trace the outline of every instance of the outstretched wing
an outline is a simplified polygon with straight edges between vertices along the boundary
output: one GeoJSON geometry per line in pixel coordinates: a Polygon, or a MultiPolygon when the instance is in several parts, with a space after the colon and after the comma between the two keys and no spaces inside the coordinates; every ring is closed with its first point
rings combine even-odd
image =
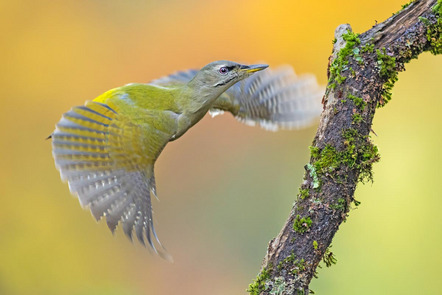
{"type": "MultiPolygon", "coordinates": [[[[237,83],[230,88],[217,99],[210,112],[213,116],[221,114],[225,111],[232,113],[239,121],[249,125],[259,125],[266,129],[275,131],[280,128],[287,129],[293,129],[306,127],[314,123],[318,118],[322,110],[321,99],[324,93],[324,87],[319,86],[314,75],[308,75],[297,76],[291,66],[283,66],[273,70],[269,68],[264,71],[261,71],[237,83]]],[[[181,84],[190,81],[196,74],[197,70],[187,70],[189,71],[178,72],[169,76],[150,82],[159,85],[181,84]]]]}
{"type": "Polygon", "coordinates": [[[294,129],[306,127],[310,125],[316,121],[322,111],[321,100],[324,89],[318,85],[315,76],[309,75],[297,76],[291,66],[284,66],[274,70],[268,69],[257,73],[235,84],[219,97],[211,110],[212,115],[216,115],[220,112],[225,111],[229,111],[240,121],[253,126],[258,124],[265,129],[275,131],[280,128],[287,129],[294,129]]]}
{"type": "Polygon", "coordinates": [[[195,77],[196,73],[197,74],[198,70],[194,69],[190,69],[190,70],[183,71],[179,71],[170,75],[159,78],[151,81],[150,84],[168,86],[166,85],[180,84],[178,85],[185,84],[195,77]]]}
{"type": "MultiPolygon", "coordinates": [[[[151,194],[156,196],[155,181],[153,168],[156,157],[161,151],[168,140],[168,135],[147,125],[137,124],[127,116],[118,113],[118,107],[92,101],[82,106],[75,107],[63,115],[62,119],[57,123],[52,139],[53,154],[56,166],[60,173],[63,180],[68,180],[70,191],[78,196],[80,203],[83,207],[89,207],[94,217],[98,220],[105,216],[109,228],[113,233],[120,220],[126,235],[131,239],[134,229],[138,240],[144,245],[145,237],[150,246],[157,252],[152,236],[162,248],[155,231],[152,216],[151,194]]],[[[163,250],[159,249],[158,253],[167,259],[171,257],[163,250]]]]}

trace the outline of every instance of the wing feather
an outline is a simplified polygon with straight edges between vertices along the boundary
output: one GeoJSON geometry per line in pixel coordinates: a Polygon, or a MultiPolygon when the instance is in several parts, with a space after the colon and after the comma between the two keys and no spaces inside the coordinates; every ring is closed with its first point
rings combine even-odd
{"type": "Polygon", "coordinates": [[[291,67],[287,66],[283,66],[274,70],[269,69],[255,74],[248,78],[238,83],[221,95],[215,103],[211,111],[216,113],[217,110],[230,110],[238,120],[246,124],[253,126],[257,124],[266,129],[274,131],[281,128],[286,129],[295,129],[307,127],[315,122],[319,116],[322,110],[321,101],[324,89],[318,85],[314,76],[310,75],[297,76],[291,67]]]}
{"type": "MultiPolygon", "coordinates": [[[[307,127],[317,121],[322,110],[321,101],[325,89],[318,84],[314,75],[309,74],[297,76],[291,66],[286,65],[279,67],[274,70],[270,69],[256,73],[249,77],[235,84],[231,87],[218,98],[209,112],[213,116],[224,113],[224,111],[230,112],[240,121],[248,125],[259,125],[264,128],[269,130],[288,129],[297,129],[307,127]]],[[[180,72],[152,81],[151,84],[162,85],[183,84],[191,80],[196,74],[197,70],[189,70],[180,72]]]]}
{"type": "Polygon", "coordinates": [[[90,209],[93,216],[99,221],[104,215],[109,228],[113,233],[120,222],[125,234],[132,240],[132,231],[136,232],[137,239],[144,245],[146,239],[153,250],[167,259],[171,259],[160,242],[154,229],[152,214],[151,194],[156,195],[155,181],[153,168],[155,159],[152,155],[160,152],[169,139],[165,133],[155,130],[151,127],[133,123],[130,119],[104,103],[91,101],[82,106],[75,107],[63,115],[52,135],[53,154],[56,166],[60,172],[62,179],[67,180],[71,192],[78,196],[81,205],[90,209]],[[153,137],[149,136],[152,132],[156,133],[153,137]],[[160,246],[158,251],[156,244],[160,246]]]}

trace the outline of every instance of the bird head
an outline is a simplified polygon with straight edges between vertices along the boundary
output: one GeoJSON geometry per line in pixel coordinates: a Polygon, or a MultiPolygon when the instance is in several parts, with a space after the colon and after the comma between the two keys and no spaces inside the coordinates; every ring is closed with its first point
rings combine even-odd
{"type": "Polygon", "coordinates": [[[230,87],[237,82],[243,79],[248,77],[254,73],[263,70],[269,66],[263,64],[251,65],[249,66],[229,61],[215,61],[203,67],[197,74],[194,79],[193,83],[199,84],[202,87],[212,88],[214,92],[221,93],[228,89],[230,87]]]}

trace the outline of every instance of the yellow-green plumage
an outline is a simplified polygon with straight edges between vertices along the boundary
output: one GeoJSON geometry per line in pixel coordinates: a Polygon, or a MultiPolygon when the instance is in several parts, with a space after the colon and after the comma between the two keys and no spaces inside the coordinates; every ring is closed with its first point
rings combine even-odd
{"type": "Polygon", "coordinates": [[[92,101],[108,104],[111,103],[120,108],[126,108],[124,109],[129,112],[133,111],[126,107],[136,106],[144,109],[157,110],[170,110],[176,112],[181,111],[177,104],[179,95],[182,90],[182,86],[173,87],[156,86],[156,85],[137,83],[131,83],[108,91],[99,96],[92,101]]]}
{"type": "Polygon", "coordinates": [[[268,75],[255,75],[235,85],[234,84],[267,67],[260,65],[250,67],[227,61],[220,61],[209,64],[199,71],[191,71],[173,75],[147,84],[130,84],[110,90],[81,106],[75,107],[63,115],[52,136],[53,153],[56,165],[63,179],[68,181],[71,192],[77,195],[82,206],[88,206],[97,220],[104,216],[110,229],[114,231],[120,221],[126,235],[131,238],[134,231],[140,243],[144,244],[145,238],[154,250],[167,259],[171,258],[161,245],[153,227],[152,217],[151,194],[156,195],[154,168],[156,160],[167,143],[180,137],[209,111],[229,111],[242,121],[257,122],[263,126],[295,127],[302,120],[312,121],[319,113],[319,92],[316,82],[307,87],[293,73],[279,71],[268,75]],[[299,110],[307,114],[304,118],[293,116],[299,110]],[[315,101],[309,104],[304,103],[305,97],[315,101]],[[293,94],[303,88],[303,96],[293,94]]]}

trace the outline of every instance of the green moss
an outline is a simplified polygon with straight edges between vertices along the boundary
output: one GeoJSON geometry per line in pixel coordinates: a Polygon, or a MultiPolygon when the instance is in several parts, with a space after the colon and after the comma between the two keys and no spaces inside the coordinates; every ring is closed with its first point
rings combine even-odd
{"type": "Polygon", "coordinates": [[[397,11],[398,12],[393,13],[393,16],[397,14],[402,11],[402,10],[406,8],[414,2],[416,0],[412,0],[407,3],[402,5],[401,6],[401,10],[397,11]]]}
{"type": "Polygon", "coordinates": [[[363,120],[362,116],[358,113],[356,113],[352,115],[352,122],[353,124],[357,124],[363,121],[363,120]]]}
{"type": "Polygon", "coordinates": [[[442,17],[442,0],[438,0],[437,4],[433,7],[432,8],[433,13],[437,14],[440,17],[438,18],[442,17]]]}
{"type": "Polygon", "coordinates": [[[381,50],[377,49],[376,51],[377,55],[377,63],[379,71],[380,76],[385,80],[382,91],[381,95],[381,99],[378,103],[378,107],[385,106],[386,103],[391,100],[392,95],[392,91],[394,84],[398,79],[398,72],[396,69],[396,58],[391,56],[386,53],[386,49],[382,48],[381,50]]]}
{"type": "Polygon", "coordinates": [[[295,260],[293,264],[294,268],[291,271],[292,274],[294,275],[298,275],[300,272],[305,270],[306,266],[305,260],[303,259],[299,260],[295,260]]]}
{"type": "Polygon", "coordinates": [[[359,175],[358,181],[364,182],[369,180],[372,181],[372,164],[380,159],[377,147],[372,144],[368,136],[363,136],[359,134],[357,130],[351,128],[343,131],[344,145],[344,149],[339,151],[328,143],[321,151],[315,149],[315,153],[312,152],[313,162],[310,166],[314,167],[314,170],[319,181],[319,176],[327,175],[334,178],[337,177],[346,177],[348,174],[340,175],[337,174],[342,165],[355,169],[356,169],[359,175]]]}
{"type": "MultiPolygon", "coordinates": [[[[277,267],[277,271],[280,272],[283,270],[290,273],[295,276],[300,275],[298,274],[306,269],[306,263],[304,259],[297,259],[293,251],[292,251],[290,255],[280,262],[277,267]]],[[[273,292],[274,288],[274,286],[272,290],[273,292]]],[[[270,294],[274,294],[272,293],[270,292],[270,294]]],[[[272,285],[275,286],[275,284],[272,285]]],[[[279,293],[274,293],[277,294],[279,293]]]]}
{"type": "Polygon", "coordinates": [[[349,128],[343,132],[343,136],[345,140],[344,143],[347,147],[345,151],[342,154],[342,160],[347,166],[352,167],[357,169],[359,173],[358,181],[363,182],[369,181],[373,182],[372,168],[372,164],[380,160],[380,158],[377,146],[373,145],[368,136],[363,136],[359,134],[357,130],[349,128]]]}
{"type": "Polygon", "coordinates": [[[280,262],[277,267],[278,271],[281,271],[285,265],[292,264],[296,259],[294,252],[292,251],[290,255],[280,262]]]}
{"type": "Polygon", "coordinates": [[[356,50],[356,46],[360,45],[360,40],[357,33],[348,32],[344,34],[343,33],[342,37],[346,43],[344,47],[337,53],[336,57],[333,61],[329,68],[330,74],[329,83],[329,87],[333,89],[335,88],[337,84],[340,84],[345,81],[346,77],[341,74],[348,69],[348,57],[354,55],[359,55],[359,49],[356,50]]]}
{"type": "Polygon", "coordinates": [[[345,211],[343,212],[345,212],[347,207],[347,203],[345,199],[343,198],[339,198],[335,204],[331,204],[330,207],[331,208],[335,210],[345,211]]]}
{"type": "Polygon", "coordinates": [[[323,261],[327,267],[331,267],[332,265],[337,263],[337,260],[333,253],[330,250],[332,246],[330,245],[326,250],[323,257],[323,261]]]}
{"type": "Polygon", "coordinates": [[[300,198],[303,200],[309,197],[309,189],[300,189],[299,194],[300,198]]]}
{"type": "Polygon", "coordinates": [[[361,47],[361,52],[365,53],[369,52],[367,53],[373,53],[374,51],[374,37],[371,37],[369,41],[361,47]]]}
{"type": "Polygon", "coordinates": [[[301,218],[300,215],[297,215],[293,224],[293,228],[295,232],[302,234],[309,230],[312,224],[312,221],[310,217],[305,217],[301,218]]]}
{"type": "Polygon", "coordinates": [[[300,272],[306,269],[306,264],[304,259],[296,259],[295,255],[292,250],[291,256],[290,255],[280,262],[277,267],[278,271],[280,271],[284,268],[290,269],[290,271],[293,275],[297,275],[300,272]]]}
{"type": "Polygon", "coordinates": [[[364,53],[368,52],[370,53],[374,52],[374,43],[369,43],[365,44],[363,47],[362,45],[361,51],[364,53]]]}
{"type": "Polygon", "coordinates": [[[382,50],[377,49],[376,51],[377,55],[377,61],[380,74],[381,77],[386,78],[390,76],[392,72],[396,72],[396,58],[387,54],[385,48],[380,49],[382,50]]]}
{"type": "Polygon", "coordinates": [[[314,249],[317,250],[318,248],[318,243],[315,239],[312,244],[313,244],[314,249]]]}
{"type": "Polygon", "coordinates": [[[338,155],[338,153],[334,147],[329,144],[327,144],[320,152],[319,156],[315,157],[316,160],[314,161],[313,165],[317,173],[322,175],[332,171],[339,167],[340,163],[338,155]]]}
{"type": "Polygon", "coordinates": [[[360,111],[364,111],[365,108],[367,103],[361,98],[351,94],[348,94],[347,97],[349,100],[353,101],[353,102],[355,105],[360,111]]]}
{"type": "Polygon", "coordinates": [[[314,158],[318,157],[320,153],[320,149],[317,147],[311,146],[309,147],[311,154],[311,156],[314,158]]]}
{"type": "Polygon", "coordinates": [[[402,5],[402,9],[404,9],[410,5],[412,4],[410,3],[412,3],[416,0],[412,0],[407,3],[402,5]]]}
{"type": "MultiPolygon", "coordinates": [[[[378,65],[381,77],[385,80],[382,91],[382,98],[378,103],[378,107],[384,106],[391,99],[393,86],[398,79],[398,73],[396,70],[396,59],[386,54],[385,48],[377,51],[378,65]]],[[[424,17],[420,16],[419,19],[427,28],[426,37],[430,45],[428,50],[435,55],[442,54],[442,0],[438,0],[436,5],[432,7],[432,11],[438,19],[432,23],[432,17],[424,17]]],[[[412,50],[400,51],[401,56],[408,60],[413,58],[417,58],[417,54],[412,52],[412,50]]],[[[402,7],[404,8],[413,2],[412,0],[411,2],[402,7]]]]}
{"type": "Polygon", "coordinates": [[[431,23],[427,18],[419,16],[418,19],[422,22],[423,22],[425,26],[429,26],[431,23]]]}
{"type": "Polygon", "coordinates": [[[427,26],[427,39],[430,43],[430,52],[435,55],[440,54],[442,54],[442,1],[438,0],[437,4],[432,8],[432,10],[436,15],[438,17],[437,22],[433,25],[426,24],[427,26]]]}
{"type": "Polygon", "coordinates": [[[251,294],[254,295],[258,295],[262,292],[266,290],[266,282],[270,277],[270,275],[271,269],[264,268],[258,275],[256,279],[251,283],[246,291],[251,294]]]}

